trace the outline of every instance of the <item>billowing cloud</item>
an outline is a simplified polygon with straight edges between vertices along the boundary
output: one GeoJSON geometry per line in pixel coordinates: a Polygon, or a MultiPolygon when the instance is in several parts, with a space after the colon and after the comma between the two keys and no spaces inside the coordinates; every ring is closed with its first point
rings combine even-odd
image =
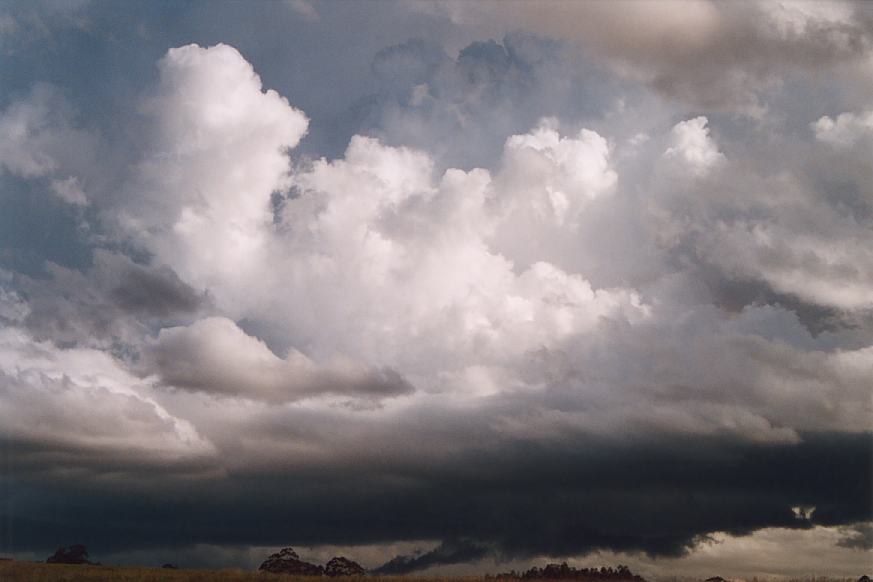
{"type": "MultiPolygon", "coordinates": [[[[815,132],[816,138],[834,146],[843,148],[850,147],[867,137],[868,143],[873,134],[873,112],[855,113],[848,112],[839,114],[835,120],[828,116],[822,117],[812,125],[815,132]]],[[[866,149],[869,149],[869,142],[866,149]]]]}
{"type": "MultiPolygon", "coordinates": [[[[705,117],[676,124],[671,133],[670,145],[664,154],[663,174],[653,182],[660,200],[650,208],[660,225],[658,236],[662,243],[685,255],[686,260],[706,263],[719,269],[724,277],[738,281],[762,283],[776,293],[795,297],[804,302],[842,311],[870,310],[869,292],[873,264],[863,241],[869,239],[869,211],[862,207],[848,211],[840,200],[832,195],[822,180],[808,181],[799,167],[796,173],[774,172],[737,153],[734,159],[720,151],[705,126],[705,117]],[[683,174],[692,174],[698,181],[684,179],[683,174]]],[[[853,188],[866,189],[862,173],[853,188]]],[[[851,156],[845,156],[840,163],[852,163],[851,156]]],[[[842,180],[851,179],[853,172],[846,172],[842,180]]],[[[804,154],[812,159],[817,153],[804,154]]]]}
{"type": "Polygon", "coordinates": [[[707,173],[710,169],[724,160],[724,156],[718,149],[710,137],[706,117],[701,116],[690,120],[680,122],[673,127],[671,131],[670,147],[664,152],[664,157],[669,158],[679,159],[686,169],[690,169],[692,173],[699,175],[707,173]]]}
{"type": "Polygon", "coordinates": [[[542,125],[529,134],[511,136],[507,141],[504,151],[502,185],[508,192],[503,196],[516,198],[508,204],[528,207],[522,211],[560,227],[567,223],[568,228],[574,229],[586,202],[609,193],[614,189],[617,176],[610,164],[608,142],[594,131],[583,129],[576,137],[561,137],[555,122],[546,120],[542,125]]]}
{"type": "Polygon", "coordinates": [[[238,397],[251,397],[271,401],[291,401],[324,394],[345,395],[361,398],[378,398],[394,396],[410,392],[413,388],[391,369],[373,370],[350,361],[335,361],[321,368],[300,352],[292,352],[282,359],[273,354],[264,343],[246,334],[229,319],[217,317],[200,320],[188,327],[172,327],[162,329],[156,341],[146,349],[145,356],[149,369],[157,371],[162,381],[170,386],[238,397]]]}
{"type": "MultiPolygon", "coordinates": [[[[170,52],[164,62],[162,108],[154,107],[158,127],[184,134],[172,137],[172,147],[186,149],[187,140],[196,140],[191,149],[206,162],[239,150],[241,155],[209,169],[210,189],[196,163],[177,164],[174,157],[150,156],[143,167],[163,180],[161,188],[146,192],[163,212],[175,206],[177,214],[157,216],[136,197],[120,211],[124,227],[182,276],[207,288],[219,308],[237,319],[269,321],[285,330],[283,349],[303,350],[321,364],[335,358],[351,358],[406,371],[433,389],[447,389],[433,374],[447,374],[445,380],[483,373],[489,367],[593,326],[603,317],[645,317],[645,308],[635,294],[625,289],[594,289],[587,281],[536,256],[517,274],[512,261],[489,247],[488,236],[511,215],[518,221],[533,213],[545,229],[572,229],[587,200],[609,194],[616,180],[605,139],[587,129],[574,138],[561,138],[556,128],[547,126],[507,140],[504,169],[494,180],[485,170],[448,170],[435,182],[432,161],[424,152],[386,146],[371,138],[354,137],[341,161],[319,160],[289,176],[282,148],[293,145],[305,127],[303,116],[253,83],[244,97],[278,104],[277,115],[288,115],[302,125],[282,128],[263,122],[271,132],[260,134],[240,118],[215,115],[207,124],[213,138],[207,142],[176,118],[191,109],[202,119],[214,95],[187,91],[189,83],[212,88],[230,74],[224,67],[253,79],[250,67],[229,46],[206,49],[192,47],[170,52]],[[271,217],[271,194],[284,186],[292,193],[282,198],[271,217]],[[173,226],[143,231],[143,224],[162,218],[173,226]],[[189,100],[200,94],[202,103],[187,102],[182,113],[170,105],[181,101],[180,94],[189,100]],[[260,181],[233,184],[255,170],[260,181]],[[262,167],[264,154],[272,163],[272,175],[262,167]],[[179,206],[186,197],[192,197],[192,206],[179,206]],[[542,188],[541,194],[529,195],[532,187],[542,188]],[[180,180],[167,181],[165,177],[179,174],[180,180]]],[[[260,117],[269,113],[260,107],[248,114],[260,117]]]]}
{"type": "Polygon", "coordinates": [[[117,220],[162,262],[172,265],[185,280],[197,287],[215,287],[220,299],[230,292],[235,299],[247,294],[253,279],[248,266],[259,262],[257,255],[264,251],[264,226],[271,223],[270,194],[285,187],[290,166],[285,150],[296,145],[307,129],[307,118],[274,91],[262,92],[260,79],[236,49],[222,44],[208,49],[193,45],[170,50],[159,64],[161,79],[159,91],[146,105],[155,122],[151,143],[117,220]],[[231,277],[239,282],[236,288],[214,284],[221,278],[226,284],[231,277]]]}
{"type": "Polygon", "coordinates": [[[182,472],[205,470],[215,449],[191,424],[172,415],[154,399],[149,386],[141,382],[110,356],[102,351],[85,349],[61,349],[48,342],[37,342],[19,329],[5,328],[0,335],[0,385],[2,392],[2,435],[8,460],[24,472],[47,472],[56,477],[68,472],[70,476],[119,472],[136,474],[150,466],[178,467],[182,472]],[[47,459],[64,459],[56,467],[46,463],[47,459]]]}
{"type": "Polygon", "coordinates": [[[607,193],[615,178],[608,166],[605,142],[591,131],[577,139],[560,139],[554,129],[509,139],[504,172],[492,179],[488,172],[450,169],[435,183],[431,175],[431,161],[421,152],[384,146],[374,139],[354,138],[343,161],[319,161],[293,178],[297,194],[282,204],[279,243],[291,251],[278,261],[269,277],[309,309],[299,310],[286,303],[270,307],[277,317],[284,313],[290,328],[305,335],[296,340],[323,354],[336,349],[430,374],[440,370],[499,362],[597,325],[603,317],[645,318],[645,308],[635,294],[625,289],[594,289],[583,277],[561,270],[541,255],[526,265],[519,265],[490,246],[489,236],[514,216],[530,213],[542,221],[542,228],[574,228],[573,219],[588,198],[607,193]],[[595,163],[581,171],[572,165],[573,155],[585,154],[595,163]],[[543,188],[540,194],[522,199],[516,193],[527,183],[543,188]],[[553,184],[543,184],[537,178],[554,171],[553,184]]]}

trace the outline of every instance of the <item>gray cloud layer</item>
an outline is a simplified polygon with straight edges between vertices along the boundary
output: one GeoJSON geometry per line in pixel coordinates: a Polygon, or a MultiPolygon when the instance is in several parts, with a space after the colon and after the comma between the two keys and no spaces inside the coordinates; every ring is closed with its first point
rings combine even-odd
{"type": "MultiPolygon", "coordinates": [[[[624,0],[613,6],[596,3],[554,3],[541,7],[522,1],[469,4],[463,2],[439,5],[457,20],[471,20],[482,23],[487,19],[506,25],[559,36],[578,42],[608,59],[621,71],[648,83],[657,90],[699,108],[718,109],[761,115],[767,110],[760,93],[784,82],[793,74],[817,74],[825,68],[860,75],[869,81],[871,72],[869,59],[873,24],[869,9],[863,2],[761,2],[744,6],[710,1],[696,2],[676,0],[667,8],[642,0],[624,0]]],[[[860,99],[869,99],[869,91],[861,90],[860,99]]]]}

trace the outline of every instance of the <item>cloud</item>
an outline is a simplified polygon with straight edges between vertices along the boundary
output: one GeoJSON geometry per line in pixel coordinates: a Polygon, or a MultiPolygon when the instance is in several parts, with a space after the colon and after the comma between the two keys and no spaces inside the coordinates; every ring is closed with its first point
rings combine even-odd
{"type": "Polygon", "coordinates": [[[8,55],[14,55],[40,41],[51,42],[55,34],[70,29],[85,29],[88,23],[85,13],[89,3],[88,0],[75,0],[61,5],[40,0],[32,3],[6,6],[0,16],[0,51],[8,55]]]}
{"type": "Polygon", "coordinates": [[[445,51],[440,45],[420,39],[412,39],[403,43],[382,49],[373,57],[372,68],[374,73],[382,83],[385,89],[396,92],[400,97],[404,97],[404,93],[413,88],[432,81],[440,71],[448,62],[449,58],[445,51]]]}
{"type": "MultiPolygon", "coordinates": [[[[800,303],[840,312],[866,313],[870,307],[867,291],[873,271],[864,241],[868,238],[867,228],[859,226],[869,221],[870,210],[864,203],[856,204],[838,194],[841,186],[863,198],[866,188],[864,172],[853,154],[834,155],[827,146],[795,152],[777,170],[762,160],[755,160],[738,145],[728,153],[706,132],[705,117],[678,123],[671,132],[670,142],[651,184],[653,195],[647,209],[649,216],[659,227],[654,235],[661,245],[685,264],[699,265],[703,275],[725,290],[743,288],[758,300],[772,301],[775,295],[783,306],[800,303]],[[826,169],[807,170],[819,162],[824,169],[837,164],[842,170],[839,181],[826,169]],[[764,291],[753,292],[755,284],[764,291]]],[[[780,147],[793,147],[786,141],[780,141],[780,147]]]]}
{"type": "Polygon", "coordinates": [[[846,112],[839,115],[834,119],[825,115],[812,125],[816,138],[835,147],[843,148],[852,146],[857,142],[865,137],[873,136],[873,112],[857,113],[846,112]]]}
{"type": "Polygon", "coordinates": [[[0,384],[2,392],[2,429],[8,461],[23,473],[35,471],[58,477],[65,474],[83,476],[117,472],[135,474],[149,467],[177,467],[181,472],[205,470],[215,449],[191,424],[172,415],[150,395],[151,390],[105,352],[86,349],[61,349],[49,342],[37,342],[22,330],[7,327],[0,332],[0,384]],[[56,466],[46,464],[46,459],[66,459],[56,466]]]}
{"type": "Polygon", "coordinates": [[[95,275],[101,279],[113,303],[125,312],[148,316],[168,318],[175,314],[195,312],[206,299],[181,280],[172,270],[165,266],[145,266],[134,263],[125,256],[104,251],[95,251],[95,275]]]}
{"type": "Polygon", "coordinates": [[[274,355],[264,343],[246,334],[231,320],[219,316],[200,320],[190,326],[163,328],[153,343],[146,348],[144,355],[146,369],[157,373],[165,384],[178,388],[196,390],[233,397],[250,397],[276,402],[286,402],[327,394],[348,396],[356,398],[377,399],[411,393],[412,388],[398,373],[390,369],[373,370],[364,365],[346,360],[338,360],[321,367],[301,353],[293,351],[283,359],[274,355]]]}
{"type": "Polygon", "coordinates": [[[664,152],[664,157],[678,159],[696,175],[704,174],[724,160],[724,155],[718,151],[717,147],[711,138],[707,126],[708,121],[706,117],[702,116],[696,118],[680,122],[673,127],[671,131],[670,147],[664,152]]]}
{"type": "Polygon", "coordinates": [[[451,3],[442,7],[454,21],[493,30],[497,27],[518,28],[574,41],[612,62],[618,72],[646,82],[661,93],[710,111],[732,111],[754,116],[762,116],[767,108],[761,97],[779,85],[788,72],[804,73],[855,66],[868,78],[871,71],[867,65],[873,45],[870,20],[864,3],[822,2],[818,3],[765,1],[743,6],[713,2],[679,2],[675,10],[665,11],[647,2],[638,0],[612,5],[551,2],[534,8],[524,1],[472,4],[460,2],[451,3]]]}
{"type": "Polygon", "coordinates": [[[51,187],[55,194],[68,203],[78,205],[85,205],[89,202],[87,196],[81,187],[80,182],[76,177],[71,177],[61,180],[52,180],[51,187]]]}
{"type": "Polygon", "coordinates": [[[40,143],[47,140],[38,134],[41,126],[45,123],[44,118],[48,112],[48,101],[52,95],[49,88],[42,86],[32,96],[34,102],[22,101],[11,105],[3,112],[2,121],[4,138],[2,159],[4,168],[8,171],[27,176],[42,175],[55,169],[56,163],[50,154],[44,151],[45,146],[40,143]]]}
{"type": "Polygon", "coordinates": [[[572,228],[573,218],[588,198],[602,195],[614,179],[609,170],[605,142],[592,132],[563,140],[552,130],[509,139],[506,170],[493,178],[486,171],[449,169],[436,181],[431,176],[432,162],[424,153],[386,146],[373,139],[354,137],[342,161],[318,161],[292,178],[296,194],[283,202],[276,245],[282,252],[265,278],[310,309],[300,311],[283,301],[268,308],[295,334],[290,343],[307,346],[313,353],[328,355],[335,350],[427,375],[433,389],[446,389],[432,384],[434,372],[461,373],[465,366],[499,364],[530,349],[552,344],[565,336],[596,327],[601,318],[645,318],[645,305],[628,289],[595,289],[582,277],[562,270],[541,256],[532,256],[530,264],[517,264],[490,246],[489,236],[512,218],[532,210],[543,229],[572,228]],[[515,198],[526,183],[543,188],[534,198],[515,198]],[[575,155],[594,162],[581,171],[572,163],[575,155]],[[541,184],[541,178],[552,170],[554,183],[541,184]]]}
{"type": "Polygon", "coordinates": [[[852,526],[841,528],[846,534],[843,538],[837,541],[836,545],[840,547],[859,550],[869,550],[873,549],[873,523],[868,522],[856,524],[852,526]]]}
{"type": "MultiPolygon", "coordinates": [[[[526,132],[544,117],[559,117],[569,128],[598,118],[615,105],[618,92],[640,94],[639,89],[627,86],[569,45],[521,31],[500,35],[501,40],[473,41],[451,56],[441,44],[432,40],[416,38],[383,49],[373,57],[372,68],[378,84],[372,94],[355,102],[341,121],[336,138],[347,140],[353,133],[375,137],[387,145],[415,147],[430,152],[440,168],[455,166],[464,170],[479,166],[491,167],[499,161],[506,136],[526,132]]],[[[635,122],[652,123],[653,116],[635,122]]],[[[619,120],[614,119],[610,125],[615,130],[619,120]]],[[[339,149],[346,143],[336,143],[339,149]]]]}
{"type": "Polygon", "coordinates": [[[98,146],[98,140],[88,132],[73,126],[71,108],[53,86],[37,83],[26,97],[13,101],[0,115],[0,169],[13,175],[28,179],[51,177],[49,189],[65,202],[76,205],[85,205],[89,202],[77,172],[92,162],[91,154],[98,146]]]}
{"type": "Polygon", "coordinates": [[[712,238],[712,244],[718,247],[718,260],[731,274],[765,279],[777,292],[793,294],[808,301],[845,310],[868,309],[872,306],[868,291],[873,280],[871,276],[871,258],[866,250],[853,246],[846,246],[836,240],[815,236],[804,236],[777,224],[745,223],[740,222],[723,226],[712,238]]]}
{"type": "Polygon", "coordinates": [[[257,257],[265,245],[263,227],[272,221],[269,202],[271,193],[286,186],[290,165],[284,150],[295,146],[305,133],[309,121],[273,90],[263,92],[260,79],[235,48],[222,44],[209,48],[190,45],[170,50],[159,63],[160,89],[146,105],[154,120],[154,131],[135,180],[128,186],[128,196],[117,214],[117,222],[161,262],[171,265],[183,279],[197,287],[215,287],[221,301],[227,292],[247,295],[252,273],[247,273],[247,265],[260,262],[257,257]],[[218,279],[239,281],[236,291],[214,284],[218,279]]]}
{"type": "Polygon", "coordinates": [[[395,557],[379,567],[373,570],[373,573],[384,575],[408,574],[412,572],[423,570],[435,566],[446,564],[469,563],[480,559],[489,554],[488,548],[462,540],[443,541],[437,548],[423,554],[408,556],[403,555],[395,557]]]}
{"type": "MultiPolygon", "coordinates": [[[[134,492],[140,501],[132,504],[130,496],[76,493],[77,504],[62,508],[60,515],[72,517],[83,508],[99,506],[104,510],[82,522],[56,519],[56,536],[82,535],[96,554],[134,547],[164,547],[194,540],[211,544],[300,545],[376,543],[382,540],[454,539],[463,534],[468,546],[488,546],[496,557],[574,556],[598,549],[678,557],[700,540],[702,534],[719,531],[740,535],[765,527],[810,529],[813,525],[795,520],[791,506],[816,504],[815,523],[826,526],[868,520],[872,512],[868,493],[872,478],[865,462],[872,450],[869,435],[808,435],[803,443],[771,445],[745,444],[727,439],[688,439],[626,443],[586,438],[540,445],[516,440],[494,448],[481,440],[466,440],[463,454],[435,457],[397,445],[416,434],[392,431],[394,447],[382,447],[382,439],[370,443],[363,458],[353,451],[331,463],[297,461],[287,466],[270,464],[253,471],[232,470],[226,479],[198,485],[198,499],[192,500],[183,483],[134,492]],[[186,529],[166,527],[175,520],[185,520],[186,529]],[[827,468],[829,479],[820,479],[822,468],[827,468]],[[330,524],[343,523],[341,533],[330,524]]],[[[39,529],[27,525],[27,519],[42,516],[37,500],[22,495],[13,523],[19,545],[38,545],[39,529]]],[[[58,482],[30,485],[44,503],[64,491],[58,482]]],[[[482,554],[448,551],[455,546],[449,540],[442,555],[472,561],[482,554]]],[[[459,423],[465,440],[475,436],[477,427],[459,423]]],[[[320,452],[298,446],[296,456],[320,452]]],[[[446,432],[445,424],[428,438],[446,432]]]]}
{"type": "MultiPolygon", "coordinates": [[[[717,267],[725,279],[759,278],[776,290],[827,306],[860,307],[820,276],[807,277],[805,288],[780,273],[809,269],[809,262],[774,260],[768,250],[737,236],[748,222],[759,229],[777,228],[797,237],[789,208],[810,212],[803,186],[788,181],[787,193],[748,213],[747,185],[781,188],[783,179],[749,173],[748,182],[735,184],[725,179],[741,162],[732,160],[710,137],[705,116],[682,121],[635,155],[653,156],[652,195],[641,205],[620,182],[614,144],[592,129],[565,136],[554,119],[507,139],[496,171],[449,169],[436,176],[434,160],[424,151],[386,145],[375,138],[353,137],[342,159],[303,161],[291,175],[284,148],[292,147],[305,127],[304,117],[274,93],[263,93],[251,68],[233,48],[188,46],[165,57],[161,90],[148,109],[159,129],[129,193],[151,197],[153,204],[143,208],[138,197],[116,209],[127,232],[183,278],[207,290],[220,317],[165,328],[145,351],[147,364],[169,385],[222,395],[243,394],[278,402],[334,393],[395,395],[409,392],[408,382],[426,394],[448,394],[468,400],[516,391],[581,390],[598,413],[563,417],[550,410],[543,418],[568,423],[566,428],[606,432],[621,424],[632,432],[677,431],[692,434],[732,434],[760,442],[798,442],[798,430],[867,429],[857,390],[869,360],[863,347],[825,352],[787,312],[749,309],[738,319],[753,332],[736,332],[728,316],[708,307],[691,282],[675,274],[668,253],[688,253],[698,264],[717,267]],[[586,235],[599,249],[613,247],[629,273],[638,264],[627,256],[647,246],[654,278],[641,278],[642,291],[622,286],[595,287],[585,276],[593,261],[577,241],[586,235]],[[239,77],[243,113],[207,115],[217,90],[239,77]],[[245,152],[260,151],[275,172],[262,186],[225,187],[259,166],[245,152]],[[637,244],[614,240],[616,230],[627,230],[654,217],[662,227],[651,239],[644,230],[637,244]],[[824,413],[820,397],[839,386],[842,405],[824,413]],[[264,115],[287,119],[289,133],[274,134],[264,115]],[[176,148],[181,159],[203,162],[181,165],[176,155],[157,155],[158,146],[176,148]],[[778,320],[786,323],[764,340],[758,329],[778,320]],[[754,360],[753,366],[721,367],[715,354],[731,362],[754,360]],[[605,227],[599,221],[610,212],[622,214],[621,221],[605,227]],[[218,185],[203,196],[191,194],[202,181],[218,185]],[[798,386],[782,395],[767,390],[782,383],[798,386]],[[213,138],[207,142],[193,129],[200,123],[213,138]],[[236,157],[226,157],[242,143],[249,147],[236,157]],[[674,316],[689,323],[682,328],[671,324],[674,316]],[[604,351],[624,355],[615,360],[601,356],[604,351]],[[206,161],[224,159],[217,169],[206,161]]],[[[516,429],[528,437],[550,429],[532,419],[516,429]]],[[[842,217],[823,215],[835,224],[821,235],[829,245],[842,217]]],[[[503,51],[490,45],[476,51],[503,51]]]]}
{"type": "Polygon", "coordinates": [[[305,20],[309,22],[317,22],[320,18],[317,10],[308,0],[286,0],[285,4],[293,11],[301,16],[305,20]]]}
{"type": "Polygon", "coordinates": [[[163,63],[162,92],[149,108],[162,137],[176,154],[150,154],[139,168],[151,181],[133,183],[130,198],[118,212],[120,224],[141,244],[188,282],[207,289],[218,309],[235,320],[271,321],[285,332],[279,352],[292,348],[321,365],[338,357],[368,362],[377,368],[406,369],[413,385],[424,379],[429,390],[478,390],[464,385],[463,376],[596,325],[602,317],[646,317],[638,296],[625,289],[594,289],[585,279],[536,257],[517,274],[511,261],[489,247],[488,236],[509,213],[524,214],[526,204],[549,214],[541,228],[569,228],[588,200],[608,194],[617,179],[609,164],[609,146],[596,132],[586,130],[571,138],[560,136],[554,124],[507,140],[504,169],[494,180],[487,171],[450,169],[435,181],[432,160],[425,152],[385,145],[372,138],[354,137],[342,159],[313,161],[289,175],[284,149],[293,146],[305,130],[305,118],[274,93],[262,93],[250,66],[230,47],[199,48],[191,46],[169,52],[163,63]],[[215,98],[209,86],[222,90],[229,77],[243,104],[231,115],[207,115],[215,98]],[[525,183],[544,188],[536,198],[523,198],[525,183]],[[211,137],[207,142],[202,132],[184,129],[202,123],[211,137]],[[273,117],[287,118],[288,127],[277,129],[273,117]],[[283,188],[290,193],[275,199],[270,195],[283,188]],[[449,385],[435,378],[444,373],[449,385]]]}
{"type": "Polygon", "coordinates": [[[546,120],[529,134],[511,136],[506,142],[503,163],[505,171],[501,178],[503,187],[510,191],[506,196],[513,196],[517,205],[529,206],[526,211],[532,210],[538,218],[547,220],[558,226],[570,223],[574,226],[587,201],[611,193],[615,186],[617,175],[610,165],[608,141],[594,131],[582,129],[576,137],[563,137],[559,134],[556,120],[546,120]]]}
{"type": "Polygon", "coordinates": [[[717,573],[724,576],[749,578],[759,576],[761,572],[778,572],[782,575],[793,576],[805,576],[824,565],[831,574],[852,577],[869,567],[869,560],[864,552],[840,547],[833,544],[840,536],[840,528],[816,526],[806,529],[769,528],[746,535],[713,534],[687,555],[677,559],[654,558],[626,553],[597,552],[583,558],[569,560],[573,564],[598,567],[602,564],[620,563],[628,565],[633,572],[641,572],[648,578],[665,575],[703,579],[717,573]]]}
{"type": "Polygon", "coordinates": [[[18,290],[16,296],[26,308],[26,314],[17,320],[39,339],[97,348],[139,343],[150,322],[171,322],[194,315],[209,303],[207,297],[185,283],[168,267],[137,264],[125,255],[96,248],[90,268],[83,272],[53,264],[47,264],[47,274],[39,278],[17,274],[11,277],[12,283],[18,290]]]}
{"type": "Polygon", "coordinates": [[[30,313],[30,308],[27,303],[16,290],[12,289],[10,283],[12,278],[10,274],[4,271],[0,271],[0,298],[0,317],[4,323],[12,323],[19,322],[26,318],[30,313]]]}

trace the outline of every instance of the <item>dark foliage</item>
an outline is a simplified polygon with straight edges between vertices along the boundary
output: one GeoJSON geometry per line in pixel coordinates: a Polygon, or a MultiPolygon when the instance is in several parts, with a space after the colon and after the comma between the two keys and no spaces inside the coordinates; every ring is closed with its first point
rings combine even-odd
{"type": "Polygon", "coordinates": [[[496,575],[497,580],[575,580],[589,582],[614,582],[618,581],[625,582],[646,582],[644,578],[631,572],[627,566],[621,565],[614,569],[605,567],[597,568],[577,568],[568,566],[566,562],[559,564],[549,564],[541,568],[535,567],[520,573],[513,571],[496,575]]]}
{"type": "Polygon", "coordinates": [[[46,563],[61,564],[92,564],[89,559],[89,555],[85,546],[80,544],[76,544],[70,546],[59,548],[53,555],[46,559],[46,563]]]}

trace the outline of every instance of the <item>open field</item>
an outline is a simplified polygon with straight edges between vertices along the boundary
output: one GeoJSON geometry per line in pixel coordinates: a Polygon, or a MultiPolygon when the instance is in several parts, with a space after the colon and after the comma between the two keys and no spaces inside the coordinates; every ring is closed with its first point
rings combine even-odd
{"type": "MultiPolygon", "coordinates": [[[[177,570],[157,568],[53,564],[11,561],[0,561],[0,582],[193,582],[247,582],[251,581],[290,582],[312,582],[313,577],[276,574],[254,571],[232,570],[177,570]]],[[[417,581],[438,582],[478,582],[486,580],[481,577],[463,578],[459,577],[445,578],[427,577],[429,578],[413,578],[417,581]]],[[[411,577],[391,576],[366,576],[367,582],[403,582],[411,577]]],[[[329,579],[338,582],[348,582],[362,579],[357,577],[338,577],[329,579]]]]}
{"type": "MultiPolygon", "coordinates": [[[[312,582],[312,577],[284,575],[238,570],[176,570],[156,568],[51,564],[11,561],[0,561],[0,582],[206,582],[247,582],[251,581],[290,582],[312,582]]],[[[426,577],[404,576],[366,576],[367,582],[486,582],[494,582],[494,578],[478,577],[426,577]]],[[[855,578],[821,577],[808,577],[804,578],[779,579],[779,582],[857,582],[855,578]]],[[[677,577],[663,579],[657,582],[695,582],[694,579],[677,577]]],[[[776,582],[773,577],[748,578],[746,582],[776,582]]],[[[356,577],[330,579],[339,582],[348,582],[361,579],[356,577]]]]}

